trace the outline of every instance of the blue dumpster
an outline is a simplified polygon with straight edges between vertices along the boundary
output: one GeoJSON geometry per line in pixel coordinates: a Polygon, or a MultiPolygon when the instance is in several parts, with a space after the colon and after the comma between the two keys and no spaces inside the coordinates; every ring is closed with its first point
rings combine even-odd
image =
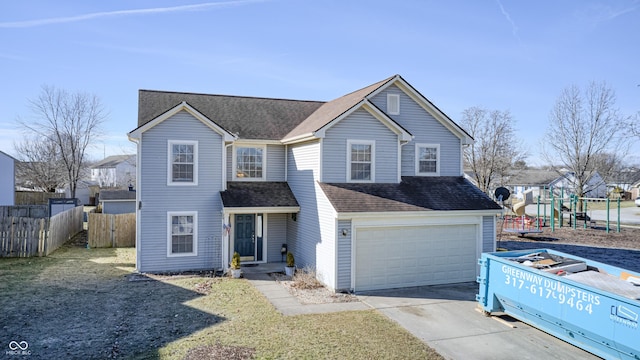
{"type": "Polygon", "coordinates": [[[610,359],[640,359],[640,330],[638,326],[640,311],[640,274],[616,267],[548,249],[483,253],[480,261],[479,292],[476,298],[486,314],[505,313],[598,356],[610,359]]]}

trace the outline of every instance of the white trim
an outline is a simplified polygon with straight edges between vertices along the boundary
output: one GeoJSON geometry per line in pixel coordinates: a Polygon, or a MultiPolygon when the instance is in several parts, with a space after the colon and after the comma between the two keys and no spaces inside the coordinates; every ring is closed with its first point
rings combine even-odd
{"type": "Polygon", "coordinates": [[[347,149],[346,154],[347,160],[347,164],[346,182],[353,183],[370,183],[375,182],[375,140],[365,140],[351,139],[347,139],[347,149]],[[352,163],[351,158],[352,145],[371,145],[371,156],[370,179],[366,180],[351,179],[351,167],[352,163]]]}
{"type": "Polygon", "coordinates": [[[232,179],[235,181],[265,181],[267,172],[267,144],[251,144],[243,142],[238,142],[233,144],[232,161],[232,179]],[[237,148],[253,148],[262,150],[262,177],[251,178],[237,177],[237,170],[236,172],[237,164],[237,148]]]}
{"type": "Polygon", "coordinates": [[[136,165],[136,201],[135,211],[136,215],[136,222],[135,226],[136,236],[135,240],[136,248],[136,270],[141,271],[142,248],[141,243],[141,216],[142,200],[141,195],[142,187],[143,183],[141,173],[142,151],[142,143],[141,138],[134,140],[130,138],[132,142],[136,143],[137,150],[136,165]]]}
{"type": "Polygon", "coordinates": [[[289,138],[286,138],[281,141],[282,144],[291,144],[324,137],[327,130],[359,109],[363,109],[368,112],[393,132],[401,137],[401,141],[407,142],[413,139],[413,135],[403,128],[396,122],[374,105],[367,99],[363,99],[348,110],[328,123],[322,126],[319,130],[289,138]]]}
{"type": "Polygon", "coordinates": [[[190,140],[173,140],[169,139],[171,140],[167,140],[167,186],[198,186],[198,141],[190,140]],[[193,182],[177,182],[173,181],[172,162],[172,149],[173,145],[193,145],[193,182]]]}
{"type": "Polygon", "coordinates": [[[395,75],[394,77],[367,96],[368,99],[371,99],[392,85],[395,85],[406,94],[427,112],[446,127],[459,138],[461,139],[462,144],[473,144],[473,139],[469,134],[465,133],[463,129],[444,113],[403,79],[400,75],[395,75]]]}
{"type": "Polygon", "coordinates": [[[226,207],[222,210],[226,213],[231,214],[247,214],[262,213],[266,214],[271,213],[297,213],[301,210],[299,206],[293,206],[289,207],[226,207]]]}
{"type": "Polygon", "coordinates": [[[183,110],[189,113],[197,119],[216,132],[223,136],[223,141],[233,141],[237,139],[237,136],[232,134],[216,124],[205,116],[196,110],[184,101],[182,103],[170,109],[164,113],[127,134],[129,140],[134,141],[134,139],[140,139],[142,134],[148,130],[159,124],[183,110]]]}
{"type": "Polygon", "coordinates": [[[450,217],[461,216],[494,216],[502,213],[502,209],[497,209],[493,210],[466,210],[444,211],[406,211],[384,212],[342,212],[337,214],[336,217],[339,220],[369,218],[377,220],[395,218],[400,219],[413,217],[432,218],[450,217]]]}
{"type": "Polygon", "coordinates": [[[414,147],[414,154],[415,176],[440,176],[440,144],[416,143],[414,147]],[[419,153],[421,148],[436,148],[436,172],[420,172],[420,164],[419,153]]]}
{"type": "Polygon", "coordinates": [[[198,211],[167,211],[167,257],[174,257],[197,256],[198,254],[197,250],[198,238],[198,211]],[[193,246],[193,251],[189,253],[172,253],[172,216],[193,216],[193,232],[192,236],[193,246]]]}
{"type": "Polygon", "coordinates": [[[397,94],[388,93],[387,96],[387,113],[390,115],[399,115],[400,113],[400,96],[401,95],[397,94]],[[392,110],[394,104],[397,108],[392,110]]]}

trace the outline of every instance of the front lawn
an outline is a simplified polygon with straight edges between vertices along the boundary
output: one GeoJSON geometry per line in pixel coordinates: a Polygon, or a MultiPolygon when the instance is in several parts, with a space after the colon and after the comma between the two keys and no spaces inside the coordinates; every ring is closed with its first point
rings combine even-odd
{"type": "Polygon", "coordinates": [[[200,359],[213,352],[239,358],[252,354],[254,358],[300,359],[309,358],[389,359],[400,358],[442,359],[439,355],[416,338],[375,310],[315,315],[284,317],[246,280],[197,276],[176,276],[153,280],[129,281],[134,270],[135,249],[88,249],[66,245],[47,258],[0,259],[0,305],[1,319],[0,344],[26,341],[30,359],[71,358],[93,359],[120,358],[200,359]]]}

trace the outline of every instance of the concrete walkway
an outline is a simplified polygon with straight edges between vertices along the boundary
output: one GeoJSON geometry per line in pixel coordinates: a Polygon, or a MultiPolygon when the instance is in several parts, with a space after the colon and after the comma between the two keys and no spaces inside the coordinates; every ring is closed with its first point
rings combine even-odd
{"type": "Polygon", "coordinates": [[[346,311],[376,309],[414,335],[447,359],[485,359],[489,360],[504,359],[565,359],[586,360],[599,358],[559,339],[509,317],[501,318],[484,316],[479,310],[475,297],[478,284],[470,283],[431,286],[377,291],[359,294],[357,302],[320,304],[302,304],[281,285],[276,282],[263,268],[253,268],[244,272],[243,276],[265,296],[279,312],[286,316],[346,311]]]}
{"type": "Polygon", "coordinates": [[[269,274],[248,272],[243,276],[270,301],[279,312],[286,316],[306,314],[329,313],[345,311],[364,310],[372,309],[361,301],[336,303],[316,304],[301,304],[296,297],[292,295],[281,285],[276,282],[269,274]]]}

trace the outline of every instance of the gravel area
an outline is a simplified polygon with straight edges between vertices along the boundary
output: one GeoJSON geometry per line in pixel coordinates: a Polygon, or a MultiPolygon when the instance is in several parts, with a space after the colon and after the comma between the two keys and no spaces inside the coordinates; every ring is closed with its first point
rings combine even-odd
{"type": "Polygon", "coordinates": [[[314,285],[310,285],[307,278],[303,283],[299,280],[293,279],[283,273],[271,273],[270,276],[274,278],[277,282],[287,289],[289,293],[296,297],[301,304],[322,304],[331,303],[352,302],[359,301],[357,297],[351,294],[339,293],[335,293],[323,286],[318,282],[314,285]]]}

